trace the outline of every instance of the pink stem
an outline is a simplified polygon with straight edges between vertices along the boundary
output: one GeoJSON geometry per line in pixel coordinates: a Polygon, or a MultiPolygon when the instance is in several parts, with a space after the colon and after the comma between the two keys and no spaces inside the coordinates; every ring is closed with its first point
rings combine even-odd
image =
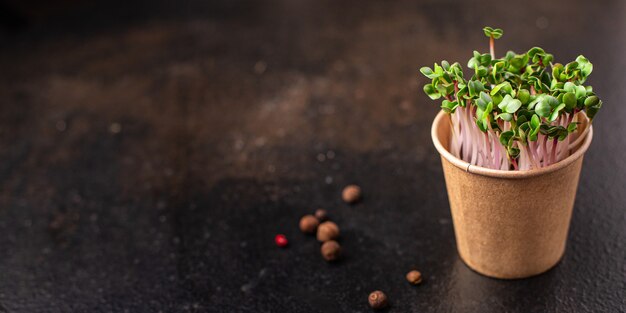
{"type": "Polygon", "coordinates": [[[555,136],[552,142],[551,159],[552,164],[557,162],[556,157],[557,143],[558,139],[555,136]]]}

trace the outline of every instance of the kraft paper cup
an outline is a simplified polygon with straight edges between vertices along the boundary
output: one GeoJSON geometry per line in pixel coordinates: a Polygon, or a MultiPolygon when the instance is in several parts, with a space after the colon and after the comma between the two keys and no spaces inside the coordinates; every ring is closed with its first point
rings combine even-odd
{"type": "Polygon", "coordinates": [[[490,169],[472,165],[453,156],[448,150],[451,135],[450,130],[449,115],[441,111],[433,122],[431,135],[435,146],[441,157],[453,221],[458,252],[462,260],[472,269],[487,276],[504,279],[524,278],[542,273],[556,265],[564,254],[568,230],[574,203],[583,157],[591,142],[593,133],[591,128],[581,143],[569,157],[557,163],[540,169],[524,171],[505,171],[490,169]]]}

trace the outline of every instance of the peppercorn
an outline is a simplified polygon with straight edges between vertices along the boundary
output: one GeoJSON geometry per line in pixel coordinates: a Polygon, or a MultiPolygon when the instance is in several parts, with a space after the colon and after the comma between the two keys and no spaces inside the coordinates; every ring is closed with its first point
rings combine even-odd
{"type": "Polygon", "coordinates": [[[321,247],[321,253],[323,257],[326,261],[333,261],[337,260],[340,256],[341,252],[341,248],[339,244],[337,242],[333,240],[329,240],[329,241],[324,242],[321,247]]]}
{"type": "Polygon", "coordinates": [[[380,309],[384,308],[388,305],[387,296],[381,291],[377,290],[369,294],[368,300],[370,305],[373,309],[380,309]]]}
{"type": "Polygon", "coordinates": [[[282,248],[287,246],[288,245],[288,241],[285,235],[281,234],[279,234],[275,236],[275,241],[276,245],[282,248]]]}
{"type": "Polygon", "coordinates": [[[327,211],[323,209],[317,209],[315,212],[315,217],[321,222],[325,221],[328,217],[327,215],[327,211]]]}
{"type": "Polygon", "coordinates": [[[343,189],[342,193],[342,197],[343,201],[347,203],[352,204],[360,200],[361,196],[361,190],[359,186],[355,185],[348,185],[343,189]]]}
{"type": "Polygon", "coordinates": [[[338,225],[331,221],[326,221],[318,226],[317,231],[317,240],[321,242],[325,242],[331,240],[337,239],[339,236],[339,230],[338,225]]]}
{"type": "Polygon", "coordinates": [[[300,220],[299,224],[300,230],[304,233],[310,233],[308,234],[315,233],[315,232],[319,224],[319,222],[317,218],[312,215],[304,215],[300,220]]]}
{"type": "Polygon", "coordinates": [[[406,278],[409,283],[413,285],[417,285],[421,283],[422,281],[422,276],[420,272],[416,270],[412,270],[406,274],[406,278]]]}

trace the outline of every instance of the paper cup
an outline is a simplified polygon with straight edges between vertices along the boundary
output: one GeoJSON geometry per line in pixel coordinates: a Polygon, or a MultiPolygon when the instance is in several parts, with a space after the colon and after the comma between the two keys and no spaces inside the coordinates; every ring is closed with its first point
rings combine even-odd
{"type": "Polygon", "coordinates": [[[570,156],[559,162],[543,168],[525,171],[505,171],[490,169],[472,165],[453,156],[448,150],[451,137],[449,115],[441,111],[434,120],[431,133],[434,144],[441,156],[442,163],[453,221],[458,252],[462,260],[473,270],[490,277],[506,279],[524,278],[542,273],[556,265],[564,254],[568,230],[574,203],[583,157],[591,142],[593,133],[590,128],[582,142],[570,156]]]}

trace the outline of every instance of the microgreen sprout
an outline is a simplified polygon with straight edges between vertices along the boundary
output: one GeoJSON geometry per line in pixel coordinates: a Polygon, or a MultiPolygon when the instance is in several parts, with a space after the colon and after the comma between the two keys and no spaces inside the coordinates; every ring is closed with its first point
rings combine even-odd
{"type": "Polygon", "coordinates": [[[474,52],[466,66],[473,72],[469,80],[464,79],[463,67],[458,63],[451,64],[444,60],[432,68],[422,67],[419,71],[432,81],[424,86],[425,93],[433,100],[441,99],[441,109],[450,115],[452,139],[449,150],[457,157],[471,164],[499,170],[529,170],[548,166],[566,158],[585,136],[594,117],[603,104],[590,87],[583,85],[593,68],[591,62],[581,55],[568,64],[553,63],[553,56],[537,46],[520,55],[510,51],[498,60],[495,55],[495,41],[503,35],[502,29],[486,27],[482,30],[488,38],[490,53],[474,52]],[[587,125],[584,130],[577,130],[579,125],[587,125]],[[574,132],[580,133],[579,137],[569,136],[574,132]],[[585,118],[587,123],[582,123],[585,118]]]}

